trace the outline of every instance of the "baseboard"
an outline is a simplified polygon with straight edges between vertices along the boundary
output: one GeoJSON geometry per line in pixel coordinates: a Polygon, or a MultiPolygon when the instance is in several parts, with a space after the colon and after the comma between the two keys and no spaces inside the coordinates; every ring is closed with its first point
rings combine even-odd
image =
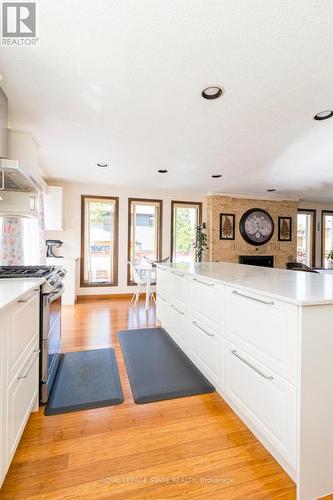
{"type": "Polygon", "coordinates": [[[108,300],[112,299],[115,300],[128,299],[132,298],[133,294],[134,293],[124,293],[122,294],[104,294],[84,295],[78,295],[77,298],[77,302],[91,301],[98,300],[108,300]]]}

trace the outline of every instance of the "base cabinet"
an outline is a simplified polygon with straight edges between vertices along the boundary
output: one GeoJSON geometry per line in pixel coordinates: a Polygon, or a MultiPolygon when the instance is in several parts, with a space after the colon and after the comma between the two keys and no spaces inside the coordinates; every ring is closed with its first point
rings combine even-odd
{"type": "Polygon", "coordinates": [[[226,394],[239,408],[247,418],[266,438],[287,461],[292,467],[296,469],[296,387],[285,380],[238,347],[226,341],[224,353],[224,390],[226,394]]]}
{"type": "Polygon", "coordinates": [[[222,375],[221,373],[222,363],[219,337],[216,332],[205,324],[193,318],[190,321],[190,331],[191,355],[199,366],[204,372],[209,374],[211,379],[215,382],[219,382],[222,375]]]}
{"type": "Polygon", "coordinates": [[[1,437],[0,444],[0,488],[2,484],[23,432],[31,411],[38,409],[39,385],[39,289],[31,291],[19,298],[16,302],[0,313],[0,414],[0,433],[1,437]]]}

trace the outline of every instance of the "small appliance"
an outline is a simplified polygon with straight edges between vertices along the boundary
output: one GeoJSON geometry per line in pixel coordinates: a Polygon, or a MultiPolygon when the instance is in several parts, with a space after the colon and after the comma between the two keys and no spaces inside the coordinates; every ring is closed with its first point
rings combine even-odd
{"type": "Polygon", "coordinates": [[[60,248],[63,244],[63,242],[59,240],[46,240],[47,253],[46,256],[49,257],[59,258],[63,258],[63,256],[55,255],[53,252],[53,248],[60,248]]]}

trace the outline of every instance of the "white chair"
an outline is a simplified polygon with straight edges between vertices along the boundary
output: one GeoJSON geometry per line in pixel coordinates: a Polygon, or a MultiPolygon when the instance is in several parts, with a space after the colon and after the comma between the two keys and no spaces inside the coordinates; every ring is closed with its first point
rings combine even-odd
{"type": "Polygon", "coordinates": [[[142,287],[143,287],[146,294],[146,305],[152,299],[156,303],[154,295],[150,288],[151,283],[150,278],[150,273],[145,273],[144,277],[133,264],[133,263],[129,261],[127,262],[130,267],[131,274],[136,285],[136,290],[133,295],[131,301],[133,303],[133,307],[136,307],[139,299],[142,287]]]}

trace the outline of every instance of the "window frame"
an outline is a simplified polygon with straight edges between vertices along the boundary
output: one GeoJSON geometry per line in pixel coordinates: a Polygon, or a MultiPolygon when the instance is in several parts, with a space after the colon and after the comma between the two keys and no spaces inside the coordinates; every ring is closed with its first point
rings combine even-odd
{"type": "Polygon", "coordinates": [[[81,195],[81,243],[80,276],[80,287],[84,288],[105,287],[114,287],[118,286],[118,270],[119,240],[119,197],[112,196],[90,195],[81,195]],[[115,202],[114,221],[114,242],[113,258],[114,266],[113,270],[114,280],[112,283],[86,283],[84,280],[84,263],[85,253],[84,249],[85,245],[85,199],[90,199],[111,200],[115,202]]]}
{"type": "MultiPolygon", "coordinates": [[[[159,204],[158,232],[157,230],[157,259],[160,260],[162,259],[162,235],[163,213],[163,200],[159,199],[139,198],[128,198],[128,220],[127,253],[127,262],[131,260],[131,208],[132,202],[144,203],[148,205],[151,203],[159,204]]],[[[127,263],[127,285],[132,287],[136,283],[130,280],[130,268],[127,263]]]]}
{"type": "Polygon", "coordinates": [[[202,202],[184,201],[171,200],[171,225],[170,246],[170,262],[173,262],[173,256],[174,250],[173,252],[174,240],[173,236],[174,230],[174,217],[173,217],[175,205],[194,206],[198,206],[199,210],[198,211],[198,224],[202,224],[202,218],[203,204],[202,202]]]}
{"type": "MultiPolygon", "coordinates": [[[[316,226],[317,222],[316,209],[306,209],[300,208],[298,209],[297,210],[297,215],[304,213],[302,214],[312,215],[313,217],[312,239],[312,257],[310,265],[310,267],[315,267],[316,263],[316,226]]],[[[296,220],[296,232],[297,230],[298,225],[297,222],[297,218],[296,220]]],[[[297,244],[297,232],[296,234],[296,246],[297,244]]],[[[297,251],[297,246],[296,249],[297,251]]]]}
{"type": "Polygon", "coordinates": [[[322,210],[321,213],[321,267],[323,267],[325,266],[324,247],[324,218],[325,214],[332,215],[333,218],[333,210],[322,210]]]}

